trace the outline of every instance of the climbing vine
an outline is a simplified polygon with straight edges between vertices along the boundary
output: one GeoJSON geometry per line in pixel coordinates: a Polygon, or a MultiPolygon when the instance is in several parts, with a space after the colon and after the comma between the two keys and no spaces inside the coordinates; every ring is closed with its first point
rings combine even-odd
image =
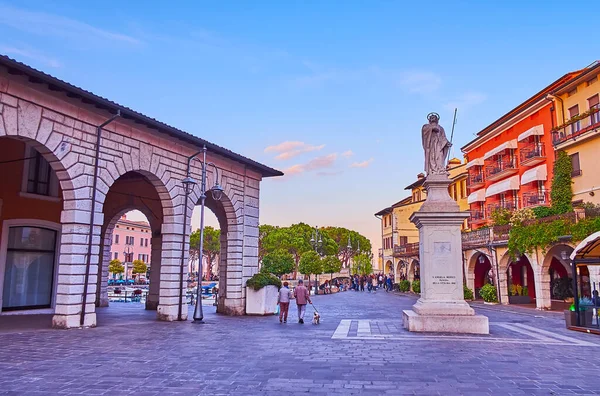
{"type": "Polygon", "coordinates": [[[572,189],[572,164],[571,159],[567,153],[559,150],[553,169],[554,176],[552,181],[551,198],[553,214],[561,214],[570,212],[573,210],[572,203],[573,194],[572,189]]]}

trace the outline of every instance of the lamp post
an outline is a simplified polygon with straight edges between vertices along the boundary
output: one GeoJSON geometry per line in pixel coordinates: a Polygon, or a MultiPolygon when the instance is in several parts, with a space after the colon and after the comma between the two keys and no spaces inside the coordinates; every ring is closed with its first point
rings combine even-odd
{"type": "MultiPolygon", "coordinates": [[[[315,226],[314,233],[310,240],[311,247],[312,246],[315,250],[315,252],[319,253],[318,249],[322,246],[323,242],[321,233],[319,231],[317,226],[315,226]]],[[[315,274],[315,295],[318,295],[318,274],[315,274]]]]}
{"type": "MultiPolygon", "coordinates": [[[[201,180],[200,203],[201,207],[200,216],[200,232],[198,256],[199,257],[198,268],[198,281],[196,297],[196,303],[193,318],[193,323],[203,323],[202,296],[202,268],[203,246],[204,224],[204,214],[206,195],[206,185],[207,169],[209,165],[214,167],[215,175],[214,186],[209,190],[211,193],[214,200],[219,201],[222,197],[223,190],[218,182],[219,178],[218,169],[214,163],[210,162],[206,163],[206,146],[204,146],[201,152],[203,156],[202,160],[201,160],[194,156],[201,164],[201,180]]],[[[196,182],[189,173],[182,182],[186,188],[186,192],[192,189],[196,182]]]]}
{"type": "Polygon", "coordinates": [[[130,250],[129,244],[128,246],[127,244],[126,249],[123,253],[125,258],[124,262],[125,266],[125,280],[127,285],[128,277],[128,262],[130,262],[129,259],[130,258],[129,255],[134,253],[130,250]]]}

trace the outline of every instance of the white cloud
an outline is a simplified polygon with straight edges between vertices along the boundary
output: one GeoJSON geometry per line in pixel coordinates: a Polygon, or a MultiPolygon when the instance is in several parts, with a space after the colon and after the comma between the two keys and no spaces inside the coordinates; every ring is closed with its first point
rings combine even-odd
{"type": "Polygon", "coordinates": [[[467,92],[458,96],[456,99],[449,102],[444,105],[444,109],[445,108],[450,111],[456,108],[463,111],[482,103],[487,99],[487,95],[479,92],[467,92]]]}
{"type": "Polygon", "coordinates": [[[102,41],[119,42],[129,44],[140,44],[140,40],[128,35],[114,32],[98,28],[83,22],[66,17],[58,15],[18,8],[5,5],[0,5],[0,24],[25,32],[46,36],[55,36],[70,40],[84,40],[88,42],[93,39],[102,41]]]}
{"type": "Polygon", "coordinates": [[[297,141],[286,141],[274,146],[269,146],[263,150],[267,153],[279,153],[274,159],[283,160],[287,160],[295,157],[301,154],[314,151],[318,151],[324,148],[326,145],[320,145],[316,146],[307,144],[303,142],[297,141]]]}
{"type": "Polygon", "coordinates": [[[30,49],[5,46],[0,45],[0,52],[9,56],[19,57],[26,58],[36,61],[50,67],[54,68],[58,68],[62,66],[62,65],[57,59],[43,55],[37,51],[30,49]]]}
{"type": "Polygon", "coordinates": [[[348,150],[341,154],[341,156],[345,158],[349,158],[353,156],[354,154],[352,150],[348,150]]]}
{"type": "Polygon", "coordinates": [[[441,77],[436,73],[425,71],[408,71],[404,72],[401,72],[398,79],[400,86],[413,93],[424,94],[430,93],[438,90],[442,83],[441,77]]]}
{"type": "Polygon", "coordinates": [[[337,157],[337,153],[333,153],[328,155],[315,158],[311,160],[304,164],[297,164],[290,167],[284,170],[283,173],[286,175],[295,175],[316,170],[330,168],[335,164],[337,157]]]}
{"type": "Polygon", "coordinates": [[[372,157],[371,159],[360,162],[356,162],[351,164],[350,167],[353,168],[367,168],[374,160],[372,157]]]}

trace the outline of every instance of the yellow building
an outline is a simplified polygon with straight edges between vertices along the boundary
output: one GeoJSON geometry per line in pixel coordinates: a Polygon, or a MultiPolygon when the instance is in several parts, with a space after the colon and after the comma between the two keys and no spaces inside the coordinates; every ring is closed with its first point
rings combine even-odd
{"type": "Polygon", "coordinates": [[[574,202],[591,202],[600,205],[600,177],[597,172],[600,167],[600,106],[599,98],[600,90],[600,62],[596,62],[583,70],[580,75],[554,90],[551,96],[554,100],[557,126],[553,130],[553,142],[556,151],[564,151],[571,156],[573,167],[572,179],[573,183],[574,202]]]}
{"type": "MultiPolygon", "coordinates": [[[[396,282],[405,276],[409,281],[419,277],[419,236],[418,229],[409,219],[412,214],[419,210],[426,198],[426,191],[423,185],[426,177],[421,172],[415,182],[405,188],[411,191],[411,195],[374,215],[381,219],[382,241],[382,248],[379,255],[379,259],[386,273],[395,273],[396,282]]],[[[467,201],[467,180],[468,172],[466,168],[466,163],[462,163],[459,159],[455,158],[449,161],[448,167],[452,183],[449,187],[449,195],[458,202],[461,211],[470,210],[467,201]]],[[[463,228],[467,227],[466,220],[463,228]]]]}

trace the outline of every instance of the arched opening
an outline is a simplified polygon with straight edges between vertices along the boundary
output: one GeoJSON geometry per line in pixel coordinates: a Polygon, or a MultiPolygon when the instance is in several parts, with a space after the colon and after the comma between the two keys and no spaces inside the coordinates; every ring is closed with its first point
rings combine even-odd
{"type": "Polygon", "coordinates": [[[64,189],[72,189],[72,184],[59,159],[45,146],[38,142],[27,138],[2,136],[0,140],[0,172],[2,179],[0,186],[0,312],[5,320],[10,320],[10,314],[24,314],[28,313],[45,314],[47,319],[42,322],[44,327],[50,327],[56,306],[62,303],[57,296],[59,267],[61,249],[69,249],[68,245],[62,242],[63,228],[61,217],[64,207],[64,189]]]}
{"type": "Polygon", "coordinates": [[[156,310],[158,306],[161,277],[162,241],[161,231],[163,223],[165,206],[169,205],[167,200],[163,199],[160,194],[164,187],[157,177],[142,171],[131,171],[122,175],[110,186],[103,205],[104,222],[101,228],[101,241],[97,283],[96,307],[108,307],[111,301],[116,302],[115,306],[120,308],[137,306],[149,310],[156,310]],[[121,266],[120,270],[114,271],[117,263],[121,266]]]}
{"type": "Polygon", "coordinates": [[[392,261],[388,260],[386,263],[385,268],[387,273],[389,274],[393,274],[394,272],[394,266],[392,261]]]}
{"type": "MultiPolygon", "coordinates": [[[[218,280],[217,307],[217,313],[239,315],[245,313],[245,307],[243,303],[243,292],[241,282],[243,275],[243,265],[244,243],[238,219],[230,197],[225,190],[217,202],[209,191],[205,199],[205,207],[214,213],[219,229],[220,246],[217,261],[212,267],[217,269],[216,276],[218,280]]],[[[209,224],[210,218],[205,209],[205,226],[209,224]]],[[[196,205],[200,205],[200,200],[196,205]]]]}
{"type": "Polygon", "coordinates": [[[541,292],[539,297],[538,306],[542,308],[561,310],[568,309],[572,298],[572,278],[570,265],[566,259],[570,256],[573,251],[571,246],[564,244],[558,244],[550,248],[546,254],[542,263],[541,274],[541,292]]]}
{"type": "Polygon", "coordinates": [[[397,283],[404,279],[405,279],[406,264],[403,260],[399,260],[397,264],[395,274],[394,272],[395,278],[395,283],[397,283]]]}
{"type": "Polygon", "coordinates": [[[420,264],[418,260],[415,259],[409,264],[407,278],[411,283],[415,280],[420,280],[420,264]]]}
{"type": "Polygon", "coordinates": [[[507,278],[508,300],[510,304],[530,304],[534,301],[536,297],[534,273],[530,262],[526,255],[522,255],[519,259],[511,261],[508,265],[507,272],[507,278]]]}
{"type": "Polygon", "coordinates": [[[480,253],[475,257],[474,274],[474,292],[477,299],[481,298],[480,293],[481,288],[486,284],[494,284],[492,276],[492,266],[490,261],[488,257],[484,254],[480,253]]]}

